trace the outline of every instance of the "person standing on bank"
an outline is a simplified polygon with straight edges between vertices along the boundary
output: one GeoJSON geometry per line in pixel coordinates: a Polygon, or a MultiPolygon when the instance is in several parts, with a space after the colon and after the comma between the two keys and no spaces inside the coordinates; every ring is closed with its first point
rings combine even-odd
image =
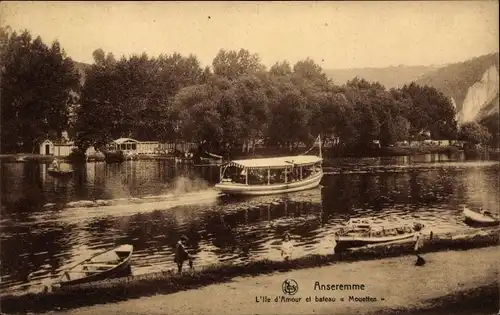
{"type": "Polygon", "coordinates": [[[176,244],[176,248],[174,261],[176,262],[178,269],[178,273],[181,273],[183,265],[186,260],[189,260],[191,268],[192,268],[192,261],[190,256],[186,249],[186,244],[188,240],[188,239],[184,234],[176,244]]]}
{"type": "Polygon", "coordinates": [[[420,224],[415,226],[414,243],[414,249],[417,260],[415,264],[417,266],[421,266],[425,264],[426,263],[424,259],[420,256],[420,252],[423,245],[423,237],[421,232],[421,228],[420,224]]]}
{"type": "Polygon", "coordinates": [[[339,238],[339,233],[335,233],[334,236],[334,238],[332,244],[333,250],[332,254],[335,255],[336,251],[336,248],[338,244],[337,240],[338,242],[339,238]]]}
{"type": "Polygon", "coordinates": [[[290,236],[288,232],[286,232],[284,236],[284,240],[281,247],[281,256],[285,259],[283,260],[287,261],[291,258],[293,246],[290,240],[290,236]]]}

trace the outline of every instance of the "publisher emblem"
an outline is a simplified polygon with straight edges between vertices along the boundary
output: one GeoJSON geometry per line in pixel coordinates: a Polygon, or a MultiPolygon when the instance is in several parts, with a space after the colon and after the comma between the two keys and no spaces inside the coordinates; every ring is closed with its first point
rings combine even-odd
{"type": "Polygon", "coordinates": [[[299,288],[298,284],[295,280],[291,279],[286,279],[282,284],[282,290],[284,294],[288,295],[292,295],[296,294],[299,288]]]}

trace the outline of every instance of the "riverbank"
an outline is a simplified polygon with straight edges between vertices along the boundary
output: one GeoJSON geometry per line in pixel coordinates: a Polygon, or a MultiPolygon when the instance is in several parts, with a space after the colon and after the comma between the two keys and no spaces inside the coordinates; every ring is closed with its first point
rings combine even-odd
{"type": "MultiPolygon", "coordinates": [[[[430,154],[455,154],[461,152],[456,146],[425,146],[421,147],[398,147],[376,148],[371,149],[360,152],[345,152],[326,149],[323,155],[326,159],[331,158],[354,157],[380,157],[403,156],[421,155],[430,154]]],[[[250,153],[235,152],[232,156],[232,159],[258,158],[299,154],[303,152],[291,152],[287,149],[260,149],[250,153]]],[[[22,162],[35,161],[41,163],[47,163],[53,160],[54,156],[49,155],[29,154],[20,153],[16,154],[0,154],[0,160],[6,162],[22,162]]],[[[175,160],[175,157],[171,156],[151,155],[142,154],[134,156],[133,160],[175,160]]],[[[87,157],[87,162],[101,161],[105,161],[104,155],[93,155],[87,157]]],[[[58,156],[57,159],[64,161],[71,161],[70,156],[58,156]]],[[[181,161],[188,162],[186,159],[181,161]]]]}
{"type": "MultiPolygon", "coordinates": [[[[331,265],[332,269],[336,265],[343,268],[350,268],[351,263],[364,261],[397,257],[404,257],[412,254],[412,242],[402,242],[361,248],[344,252],[340,255],[314,255],[303,257],[286,262],[265,260],[252,262],[245,265],[234,265],[228,264],[216,265],[192,272],[187,272],[181,275],[168,271],[124,278],[83,285],[63,290],[53,290],[53,292],[3,296],[0,300],[2,311],[8,313],[39,312],[49,311],[57,309],[71,309],[90,305],[122,301],[157,294],[167,294],[189,289],[199,288],[210,284],[227,282],[239,276],[255,276],[261,274],[277,272],[290,272],[294,270],[331,265]]],[[[427,253],[450,250],[460,251],[498,245],[499,237],[497,229],[487,229],[460,234],[434,235],[432,239],[427,239],[423,252],[427,253]]]]}
{"type": "MultiPolygon", "coordinates": [[[[68,156],[57,156],[57,157],[50,155],[31,154],[23,153],[16,154],[0,154],[0,161],[11,163],[24,163],[28,162],[45,163],[51,163],[56,157],[59,161],[70,162],[73,160],[68,156]]],[[[86,162],[100,161],[104,161],[104,157],[99,155],[89,156],[86,162]]]]}
{"type": "Polygon", "coordinates": [[[198,289],[167,295],[159,295],[111,304],[80,308],[75,310],[55,312],[54,314],[88,315],[93,314],[111,315],[120,314],[289,314],[377,314],[381,315],[398,314],[467,314],[486,315],[495,314],[498,310],[499,246],[488,248],[434,253],[425,255],[427,263],[424,267],[414,266],[415,257],[407,256],[346,264],[334,265],[249,278],[238,278],[230,283],[213,285],[198,289]],[[275,298],[283,296],[282,285],[285,279],[293,279],[298,285],[298,291],[293,297],[295,302],[275,302],[275,298]],[[319,290],[317,283],[326,284],[355,284],[364,285],[364,290],[354,291],[331,291],[319,290]],[[311,296],[311,302],[305,301],[311,296]]]}

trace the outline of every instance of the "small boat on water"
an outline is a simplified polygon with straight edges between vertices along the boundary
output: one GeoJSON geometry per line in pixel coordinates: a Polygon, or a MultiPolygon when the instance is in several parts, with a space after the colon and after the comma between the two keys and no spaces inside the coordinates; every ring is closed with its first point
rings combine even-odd
{"type": "Polygon", "coordinates": [[[52,176],[57,177],[63,177],[69,175],[73,173],[73,169],[72,168],[69,164],[65,163],[60,163],[56,161],[54,161],[51,166],[47,169],[47,173],[52,176]]]}
{"type": "Polygon", "coordinates": [[[463,210],[463,214],[465,217],[465,222],[470,225],[487,226],[498,225],[500,222],[498,215],[496,216],[492,213],[488,211],[477,212],[470,209],[464,206],[463,210]]]}
{"type": "Polygon", "coordinates": [[[113,249],[95,255],[64,272],[60,279],[59,284],[61,287],[103,280],[117,277],[129,274],[130,270],[131,259],[133,252],[133,245],[126,244],[113,249]]]}
{"type": "Polygon", "coordinates": [[[199,159],[201,163],[214,165],[218,164],[222,164],[223,160],[223,157],[220,155],[218,155],[205,151],[199,156],[199,159]]]}
{"type": "MultiPolygon", "coordinates": [[[[406,225],[391,227],[377,226],[368,220],[358,219],[351,219],[347,224],[347,226],[342,229],[336,242],[340,248],[346,248],[359,247],[374,244],[403,240],[412,238],[417,230],[417,228],[406,225]]],[[[420,223],[419,228],[424,227],[420,223]]]]}
{"type": "Polygon", "coordinates": [[[24,156],[20,156],[18,157],[17,157],[15,161],[18,162],[26,162],[26,157],[24,156]]]}
{"type": "Polygon", "coordinates": [[[267,195],[300,191],[318,187],[323,176],[321,149],[321,140],[319,136],[316,141],[320,142],[319,156],[311,155],[302,155],[255,159],[234,160],[221,166],[220,183],[215,185],[215,188],[227,195],[255,195],[267,195]]]}
{"type": "Polygon", "coordinates": [[[69,175],[73,173],[73,170],[71,169],[66,170],[56,169],[51,169],[50,167],[47,171],[49,175],[56,176],[64,176],[69,175]]]}

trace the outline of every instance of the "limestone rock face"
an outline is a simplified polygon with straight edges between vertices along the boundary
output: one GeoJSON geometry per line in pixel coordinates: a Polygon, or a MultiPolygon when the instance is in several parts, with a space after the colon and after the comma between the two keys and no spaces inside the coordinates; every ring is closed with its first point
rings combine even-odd
{"type": "Polygon", "coordinates": [[[483,75],[480,81],[476,82],[469,88],[461,109],[458,119],[461,124],[474,121],[480,118],[480,114],[486,106],[488,108],[488,112],[498,111],[499,80],[499,73],[496,66],[491,66],[483,75]]]}

